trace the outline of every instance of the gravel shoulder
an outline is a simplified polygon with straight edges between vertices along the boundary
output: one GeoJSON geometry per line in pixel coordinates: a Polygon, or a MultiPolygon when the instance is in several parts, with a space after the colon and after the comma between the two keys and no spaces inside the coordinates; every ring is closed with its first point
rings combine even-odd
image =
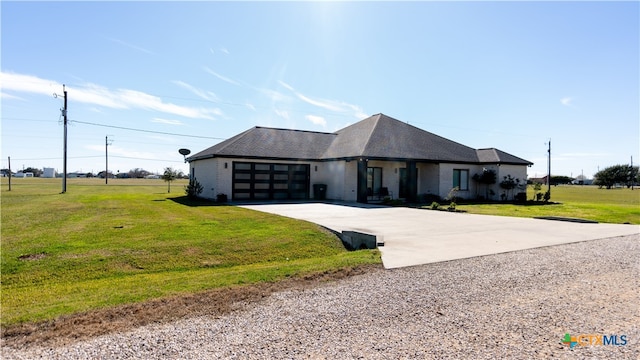
{"type": "Polygon", "coordinates": [[[282,290],[260,298],[240,299],[231,311],[212,314],[201,313],[174,321],[154,323],[119,332],[61,344],[50,343],[21,345],[4,344],[0,353],[3,359],[194,359],[211,358],[252,359],[281,358],[310,359],[487,358],[563,358],[640,359],[640,235],[632,235],[390,270],[372,269],[365,273],[338,280],[282,290]],[[580,346],[570,349],[560,341],[566,332],[572,334],[626,335],[628,342],[623,346],[580,346]]]}

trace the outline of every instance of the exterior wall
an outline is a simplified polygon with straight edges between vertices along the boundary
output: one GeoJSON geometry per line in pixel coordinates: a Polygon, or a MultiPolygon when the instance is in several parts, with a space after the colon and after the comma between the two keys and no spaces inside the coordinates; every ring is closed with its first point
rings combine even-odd
{"type": "Polygon", "coordinates": [[[502,199],[502,194],[506,194],[505,190],[500,187],[500,182],[503,182],[505,176],[510,175],[514,178],[519,179],[523,187],[520,189],[515,189],[509,193],[509,200],[519,192],[526,191],[527,167],[523,165],[515,165],[495,164],[493,165],[482,165],[477,167],[476,173],[481,173],[484,169],[496,171],[496,183],[487,187],[486,189],[485,185],[478,184],[474,184],[476,187],[476,197],[484,197],[488,200],[496,201],[502,199]]]}
{"type": "Polygon", "coordinates": [[[465,199],[474,199],[477,197],[479,189],[476,182],[471,178],[477,173],[482,172],[483,166],[474,164],[462,164],[443,163],[439,164],[440,172],[438,177],[439,183],[439,196],[444,199],[447,198],[453,187],[453,169],[468,170],[468,190],[459,190],[456,195],[458,198],[465,199]]]}
{"type": "Polygon", "coordinates": [[[327,185],[327,193],[326,195],[327,199],[338,200],[344,200],[344,195],[346,182],[345,181],[346,162],[342,161],[331,161],[329,162],[315,162],[311,163],[310,176],[310,181],[311,191],[310,198],[313,198],[313,185],[319,183],[327,185]]]}
{"type": "Polygon", "coordinates": [[[526,183],[527,179],[527,167],[522,165],[504,165],[504,164],[497,167],[499,171],[497,171],[498,179],[498,183],[503,180],[504,176],[510,175],[514,178],[520,179],[520,183],[526,183]]]}
{"type": "Polygon", "coordinates": [[[441,196],[439,188],[440,184],[440,168],[439,164],[419,163],[417,164],[418,172],[418,196],[425,194],[441,196]]]}
{"type": "Polygon", "coordinates": [[[343,197],[341,200],[355,202],[357,201],[357,161],[350,161],[348,162],[344,161],[345,167],[343,182],[344,182],[343,197]]]}
{"type": "MultiPolygon", "coordinates": [[[[504,176],[510,175],[514,178],[520,180],[521,188],[517,188],[513,190],[512,194],[513,196],[520,192],[526,192],[527,171],[527,167],[523,165],[505,165],[503,164],[497,167],[497,184],[495,185],[497,188],[496,194],[498,194],[497,199],[501,199],[500,195],[506,191],[499,187],[499,183],[504,180],[504,176]]],[[[509,199],[511,199],[511,195],[509,195],[509,199]]]]}
{"type": "MultiPolygon", "coordinates": [[[[233,161],[243,161],[263,163],[304,164],[310,165],[309,198],[313,200],[313,185],[320,183],[327,185],[327,199],[357,202],[357,161],[334,161],[322,162],[216,158],[193,161],[190,165],[190,176],[195,176],[203,187],[203,191],[200,196],[209,199],[215,199],[218,193],[225,193],[231,200],[232,192],[233,161]]],[[[418,195],[431,194],[446,198],[453,187],[453,169],[464,169],[469,171],[469,191],[458,191],[457,196],[464,199],[474,199],[485,194],[485,187],[476,183],[472,178],[476,173],[481,173],[484,168],[496,171],[496,184],[489,187],[495,194],[488,200],[500,200],[500,195],[503,191],[498,185],[507,174],[519,179],[522,184],[526,184],[527,174],[527,167],[523,165],[487,165],[442,163],[438,164],[424,163],[417,163],[418,177],[418,195]]],[[[398,198],[399,193],[400,173],[399,169],[407,167],[405,162],[372,160],[368,162],[368,167],[382,167],[382,186],[388,188],[393,198],[398,198]]],[[[520,191],[516,189],[514,194],[520,191]]]]}
{"type": "Polygon", "coordinates": [[[199,197],[210,199],[215,199],[218,192],[219,193],[231,194],[230,179],[228,189],[223,188],[225,184],[218,184],[218,171],[219,163],[221,159],[217,158],[212,158],[210,159],[206,159],[195,161],[190,163],[190,176],[191,178],[195,177],[199,183],[203,186],[203,190],[199,197]]]}

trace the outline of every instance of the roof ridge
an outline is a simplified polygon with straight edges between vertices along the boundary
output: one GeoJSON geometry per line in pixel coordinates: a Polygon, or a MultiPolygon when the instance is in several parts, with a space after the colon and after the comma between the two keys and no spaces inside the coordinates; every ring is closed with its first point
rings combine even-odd
{"type": "MultiPolygon", "coordinates": [[[[368,148],[369,144],[372,140],[372,135],[375,131],[379,124],[381,117],[387,115],[381,114],[383,113],[379,113],[374,115],[368,118],[373,118],[375,117],[374,123],[370,130],[369,134],[367,136],[367,140],[364,144],[362,150],[361,148],[361,153],[365,153],[366,149],[368,148]]],[[[365,121],[367,119],[365,119],[361,121],[365,121]]]]}
{"type": "Polygon", "coordinates": [[[500,155],[499,152],[500,150],[494,147],[489,147],[491,148],[482,148],[476,149],[476,153],[480,152],[481,151],[489,151],[493,153],[493,155],[495,155],[497,159],[500,159],[500,155]]]}
{"type": "Polygon", "coordinates": [[[287,131],[304,132],[312,133],[325,134],[335,134],[335,132],[326,132],[310,130],[298,129],[279,128],[275,127],[255,126],[254,128],[264,129],[277,130],[287,131]]]}

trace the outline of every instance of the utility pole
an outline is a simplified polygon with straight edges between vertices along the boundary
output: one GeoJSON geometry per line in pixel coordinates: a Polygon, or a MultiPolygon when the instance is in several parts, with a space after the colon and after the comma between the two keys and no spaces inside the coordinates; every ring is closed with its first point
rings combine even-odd
{"type": "Polygon", "coordinates": [[[8,186],[9,186],[8,190],[11,191],[11,170],[10,155],[8,158],[8,186]]]}
{"type": "Polygon", "coordinates": [[[108,145],[112,145],[111,144],[109,141],[108,136],[109,135],[105,136],[105,184],[108,184],[108,145]]]}
{"type": "Polygon", "coordinates": [[[548,146],[548,177],[547,179],[548,189],[549,199],[550,197],[551,191],[550,193],[551,187],[551,139],[549,139],[548,146]]]}
{"type": "MultiPolygon", "coordinates": [[[[67,92],[64,84],[63,83],[64,105],[61,110],[63,117],[63,125],[64,129],[63,138],[63,172],[62,193],[66,193],[67,185],[67,127],[68,123],[67,110],[67,92]]],[[[54,98],[57,98],[59,96],[55,93],[53,93],[54,98]]]]}

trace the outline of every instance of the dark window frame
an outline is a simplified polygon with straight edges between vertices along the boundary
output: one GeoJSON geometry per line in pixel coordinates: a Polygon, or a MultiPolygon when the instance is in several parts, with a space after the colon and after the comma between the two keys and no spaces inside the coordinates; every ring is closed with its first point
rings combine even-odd
{"type": "Polygon", "coordinates": [[[453,169],[453,174],[452,176],[453,188],[459,187],[458,188],[459,191],[469,191],[469,169],[453,169]],[[467,174],[464,177],[463,174],[467,174]]]}

